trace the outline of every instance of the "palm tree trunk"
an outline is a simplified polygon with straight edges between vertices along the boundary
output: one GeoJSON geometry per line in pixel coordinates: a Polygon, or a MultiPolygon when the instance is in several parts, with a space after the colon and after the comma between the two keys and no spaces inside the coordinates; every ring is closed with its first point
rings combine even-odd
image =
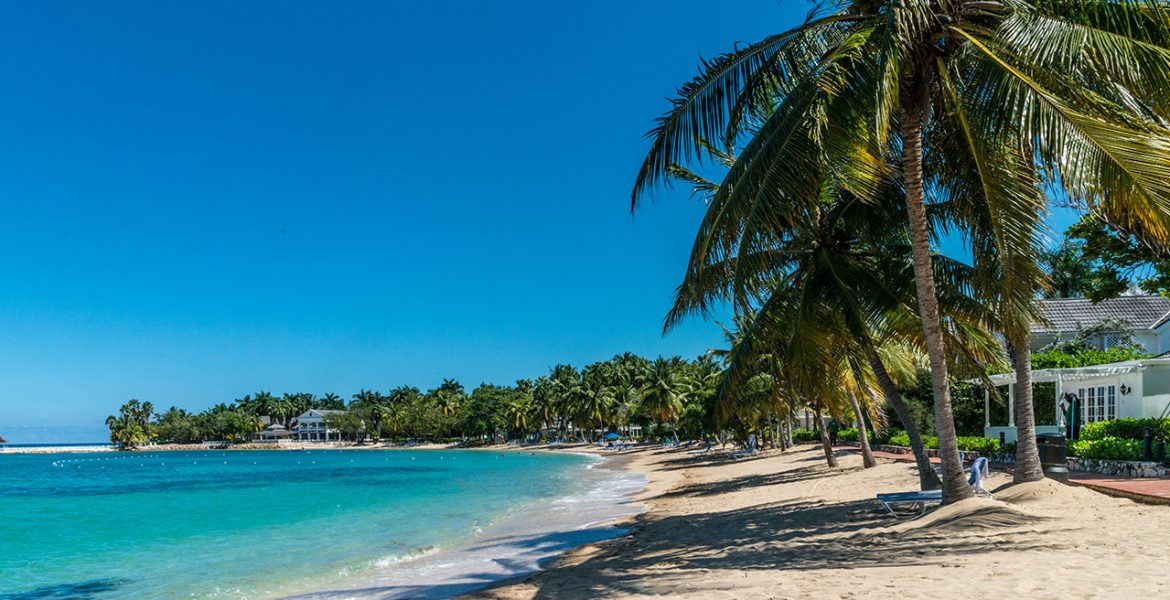
{"type": "Polygon", "coordinates": [[[922,125],[927,106],[925,100],[926,85],[919,75],[910,75],[903,84],[902,111],[902,134],[904,182],[918,304],[929,358],[934,398],[935,424],[943,473],[942,482],[944,502],[953,502],[972,497],[972,491],[965,478],[958,448],[949,388],[949,377],[937,296],[934,282],[930,243],[930,230],[926,215],[923,178],[922,125]]]}
{"type": "Polygon", "coordinates": [[[1014,408],[1017,431],[1017,445],[1013,481],[1017,483],[1042,480],[1044,476],[1037,449],[1031,378],[1031,351],[1028,341],[1020,344],[1009,344],[1008,348],[1016,375],[1016,383],[1014,387],[1014,408]]]}
{"type": "Polygon", "coordinates": [[[856,396],[852,390],[847,389],[847,394],[858,423],[859,443],[863,459],[863,464],[864,468],[871,468],[877,465],[869,444],[864,416],[861,411],[860,404],[856,396]]]}
{"type": "Polygon", "coordinates": [[[814,405],[815,415],[818,425],[823,450],[825,454],[826,460],[829,467],[838,467],[838,462],[833,453],[832,447],[824,425],[821,410],[821,405],[819,401],[814,405]]]}
{"type": "Polygon", "coordinates": [[[785,415],[785,441],[788,448],[792,448],[795,444],[793,438],[793,425],[791,413],[785,415]]]}
{"type": "Polygon", "coordinates": [[[887,401],[894,410],[906,431],[919,473],[921,490],[939,489],[941,483],[927,455],[923,440],[911,413],[902,398],[899,390],[893,382],[876,352],[871,346],[867,346],[867,356],[876,379],[887,401]]]}

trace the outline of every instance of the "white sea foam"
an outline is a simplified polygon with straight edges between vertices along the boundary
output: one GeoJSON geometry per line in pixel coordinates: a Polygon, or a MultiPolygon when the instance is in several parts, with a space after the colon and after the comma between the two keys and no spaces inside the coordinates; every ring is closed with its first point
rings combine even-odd
{"type": "Polygon", "coordinates": [[[543,562],[575,547],[623,534],[624,530],[612,524],[616,520],[643,512],[643,505],[632,501],[632,495],[643,489],[646,483],[645,476],[606,468],[605,462],[597,461],[581,472],[590,485],[582,493],[527,505],[513,514],[482,527],[473,538],[453,547],[409,553],[406,557],[396,555],[371,569],[347,579],[341,589],[314,592],[291,597],[303,600],[352,600],[410,598],[446,598],[473,590],[489,583],[538,570],[543,562]]]}

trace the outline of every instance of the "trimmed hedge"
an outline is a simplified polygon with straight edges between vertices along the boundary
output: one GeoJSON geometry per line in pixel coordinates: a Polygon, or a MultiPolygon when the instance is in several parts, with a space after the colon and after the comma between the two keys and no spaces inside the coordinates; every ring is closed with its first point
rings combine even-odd
{"type": "MultiPolygon", "coordinates": [[[[960,451],[969,452],[974,451],[984,455],[1000,453],[1002,449],[998,439],[973,436],[959,436],[956,440],[960,451]]],[[[897,446],[910,447],[910,441],[905,432],[899,432],[889,438],[889,444],[897,446]]],[[[938,449],[938,441],[936,436],[923,436],[924,446],[928,449],[938,449]]]]}
{"type": "Polygon", "coordinates": [[[819,441],[819,435],[815,429],[794,429],[792,432],[793,441],[798,443],[803,442],[814,442],[819,441]]]}
{"type": "MultiPolygon", "coordinates": [[[[858,428],[846,428],[848,429],[843,429],[838,432],[838,440],[843,442],[858,443],[860,439],[858,428]]],[[[874,432],[867,430],[868,438],[873,445],[875,439],[874,432]]]]}
{"type": "Polygon", "coordinates": [[[1069,448],[1070,454],[1077,457],[1091,459],[1136,461],[1141,459],[1142,453],[1142,441],[1133,439],[1126,439],[1111,436],[1098,439],[1088,440],[1084,439],[1072,442],[1069,448]]]}
{"type": "Polygon", "coordinates": [[[1109,420],[1085,424],[1081,430],[1079,440],[1084,441],[1098,441],[1113,438],[1132,440],[1142,440],[1145,427],[1150,427],[1152,438],[1156,441],[1170,442],[1170,419],[1146,418],[1139,419],[1131,418],[1109,420]]]}

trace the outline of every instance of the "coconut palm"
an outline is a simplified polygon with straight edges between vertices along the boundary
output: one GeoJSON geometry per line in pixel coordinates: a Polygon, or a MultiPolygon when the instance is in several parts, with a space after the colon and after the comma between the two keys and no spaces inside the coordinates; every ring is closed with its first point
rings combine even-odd
{"type": "Polygon", "coordinates": [[[111,442],[117,445],[122,450],[129,450],[134,448],[150,439],[151,431],[150,421],[153,415],[153,406],[151,402],[141,402],[135,398],[122,405],[117,415],[107,416],[106,424],[109,429],[111,442]]]}
{"type": "Polygon", "coordinates": [[[660,425],[672,423],[679,415],[683,407],[683,402],[692,389],[692,382],[688,381],[686,375],[680,367],[681,360],[678,356],[670,359],[659,357],[650,364],[642,391],[642,408],[651,419],[660,425]]]}
{"type": "MultiPolygon", "coordinates": [[[[747,376],[732,381],[746,381],[760,371],[760,360],[777,364],[781,387],[812,399],[809,404],[837,414],[856,411],[848,400],[848,392],[863,398],[867,387],[878,387],[898,415],[911,441],[923,489],[938,488],[939,482],[914,421],[883,361],[883,347],[895,343],[924,345],[921,330],[913,320],[914,285],[908,238],[894,180],[889,180],[875,200],[867,201],[827,184],[822,190],[818,202],[773,228],[771,237],[748,248],[732,245],[716,252],[714,244],[696,243],[688,271],[665,323],[668,329],[691,313],[707,313],[716,300],[729,299],[741,312],[737,337],[731,341],[746,354],[747,376]],[[754,327],[751,341],[742,339],[754,327]]],[[[950,358],[959,367],[963,361],[1002,364],[1002,358],[988,330],[990,312],[969,294],[982,290],[975,270],[941,255],[934,257],[950,358]]],[[[710,195],[719,186],[678,166],[674,175],[691,182],[699,195],[710,195]]],[[[730,166],[736,161],[729,153],[712,151],[714,158],[730,166]]],[[[903,361],[897,371],[906,371],[904,354],[890,356],[903,361]]],[[[823,441],[828,459],[832,455],[827,438],[823,441]]]]}
{"type": "MultiPolygon", "coordinates": [[[[1120,227],[1139,227],[1163,243],[1170,237],[1170,130],[1170,9],[1161,0],[967,0],[865,0],[831,3],[797,27],[704,63],[700,75],[682,87],[670,111],[661,117],[634,188],[634,200],[669,174],[670,166],[702,157],[702,140],[721,140],[729,147],[750,136],[735,165],[718,188],[698,237],[709,240],[734,229],[750,244],[789,214],[808,206],[827,177],[867,199],[893,158],[902,184],[911,244],[918,311],[930,365],[946,502],[968,497],[958,450],[950,400],[945,330],[937,299],[925,194],[946,207],[973,243],[994,246],[1011,298],[1000,305],[1020,310],[1019,318],[1006,322],[1010,342],[1026,319],[1036,280],[1025,258],[1035,239],[1037,216],[1043,209],[1038,188],[1055,190],[1070,203],[1099,213],[1120,227]]],[[[1021,451],[1034,464],[1034,443],[1022,430],[1021,451]]]]}

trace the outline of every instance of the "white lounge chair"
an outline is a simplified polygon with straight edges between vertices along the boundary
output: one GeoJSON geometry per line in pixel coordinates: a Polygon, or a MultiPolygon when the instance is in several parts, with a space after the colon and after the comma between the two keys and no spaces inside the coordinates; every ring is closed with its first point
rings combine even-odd
{"type": "Polygon", "coordinates": [[[744,451],[734,453],[732,456],[737,459],[744,456],[752,456],[756,454],[758,445],[758,441],[756,436],[753,434],[749,436],[748,443],[744,451]]]}
{"type": "Polygon", "coordinates": [[[896,518],[903,518],[911,516],[922,516],[930,505],[942,502],[942,489],[921,491],[878,494],[876,498],[880,505],[896,518]],[[915,510],[910,513],[899,513],[894,508],[908,506],[915,510]]]}
{"type": "MultiPolygon", "coordinates": [[[[942,490],[927,490],[925,491],[888,493],[884,494],[877,494],[877,502],[897,519],[912,516],[922,516],[931,504],[942,503],[942,490]],[[917,510],[908,514],[904,513],[899,513],[894,509],[901,506],[907,506],[917,510]]],[[[983,482],[989,478],[989,462],[987,458],[981,457],[974,461],[968,476],[968,482],[976,496],[992,498],[992,494],[983,487],[983,482]]]]}

